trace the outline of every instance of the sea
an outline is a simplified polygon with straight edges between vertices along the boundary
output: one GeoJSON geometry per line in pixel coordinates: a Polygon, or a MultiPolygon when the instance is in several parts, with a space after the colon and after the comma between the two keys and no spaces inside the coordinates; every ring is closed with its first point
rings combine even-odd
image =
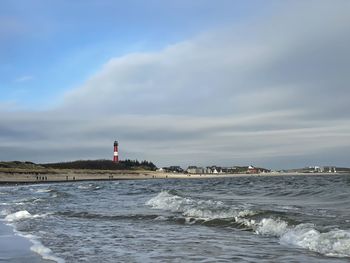
{"type": "Polygon", "coordinates": [[[350,174],[331,175],[285,176],[246,176],[230,178],[190,179],[167,179],[73,182],[45,184],[12,185],[0,186],[0,262],[24,262],[28,263],[49,262],[239,262],[350,262],[350,174]]]}

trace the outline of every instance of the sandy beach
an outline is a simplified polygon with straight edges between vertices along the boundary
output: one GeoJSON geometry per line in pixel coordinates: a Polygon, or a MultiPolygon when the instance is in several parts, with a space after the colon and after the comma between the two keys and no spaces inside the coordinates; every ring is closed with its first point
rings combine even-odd
{"type": "Polygon", "coordinates": [[[70,170],[30,171],[16,169],[18,170],[8,171],[0,171],[0,184],[32,183],[57,182],[88,181],[111,180],[134,180],[157,179],[195,179],[216,178],[220,178],[250,176],[289,176],[312,175],[327,175],[331,174],[334,175],[339,173],[282,173],[276,172],[253,174],[246,174],[242,173],[236,174],[194,174],[174,173],[170,173],[151,171],[118,171],[96,170],[70,170]]]}

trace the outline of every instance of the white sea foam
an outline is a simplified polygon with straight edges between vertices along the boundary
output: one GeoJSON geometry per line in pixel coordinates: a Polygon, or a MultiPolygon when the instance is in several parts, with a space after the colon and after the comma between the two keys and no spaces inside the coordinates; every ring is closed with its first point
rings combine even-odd
{"type": "Polygon", "coordinates": [[[256,211],[248,210],[246,209],[238,212],[238,217],[244,217],[256,215],[257,213],[256,211]]]}
{"type": "Polygon", "coordinates": [[[225,206],[223,202],[219,201],[207,200],[194,200],[190,198],[186,198],[174,195],[166,191],[162,191],[156,196],[149,200],[146,205],[153,207],[151,208],[166,210],[174,212],[179,212],[183,214],[186,218],[191,218],[209,220],[216,219],[233,218],[237,217],[237,218],[254,215],[256,212],[249,210],[240,210],[230,209],[229,207],[225,206]]]}
{"type": "Polygon", "coordinates": [[[44,217],[48,215],[49,215],[49,213],[45,214],[38,214],[33,215],[31,214],[26,210],[21,210],[23,211],[14,212],[16,213],[9,214],[5,217],[5,221],[10,222],[12,222],[26,219],[37,218],[44,217]]]}
{"type": "Polygon", "coordinates": [[[263,218],[258,224],[256,228],[256,233],[258,234],[272,236],[276,236],[278,237],[284,234],[288,229],[288,225],[285,221],[281,220],[275,220],[271,218],[263,218]]]}
{"type": "MultiPolygon", "coordinates": [[[[33,244],[30,248],[32,251],[38,254],[44,259],[54,261],[58,263],[62,263],[66,262],[62,259],[54,255],[51,250],[43,245],[36,236],[29,234],[24,234],[18,231],[14,228],[14,232],[18,235],[28,239],[33,244]]],[[[15,221],[32,218],[44,217],[48,215],[50,213],[38,215],[31,215],[28,211],[24,210],[23,211],[19,211],[15,213],[9,214],[6,216],[4,220],[14,227],[11,223],[15,221]]],[[[6,212],[4,213],[5,215],[7,211],[2,211],[1,212],[6,212]]]]}
{"type": "Polygon", "coordinates": [[[7,215],[5,218],[6,221],[11,222],[20,220],[30,218],[33,216],[27,211],[25,210],[22,211],[19,211],[12,214],[7,215]]]}
{"type": "Polygon", "coordinates": [[[343,257],[350,257],[350,231],[340,230],[333,230],[328,232],[322,233],[315,229],[312,225],[308,224],[300,224],[283,234],[280,238],[281,244],[289,244],[308,249],[312,251],[320,253],[328,256],[343,257]]]}
{"type": "Polygon", "coordinates": [[[216,210],[210,210],[212,209],[205,207],[201,207],[203,208],[190,208],[186,209],[183,213],[185,216],[190,217],[198,218],[208,220],[216,219],[231,218],[237,216],[237,212],[235,211],[229,211],[214,209],[216,210]]]}
{"type": "Polygon", "coordinates": [[[87,185],[80,185],[76,188],[80,189],[84,189],[82,190],[87,189],[93,189],[97,190],[102,188],[99,186],[97,186],[93,184],[89,184],[87,185]]]}
{"type": "Polygon", "coordinates": [[[199,219],[204,219],[208,220],[217,219],[232,218],[237,222],[255,231],[256,234],[280,238],[280,244],[296,246],[328,256],[339,257],[350,257],[350,231],[336,229],[323,233],[319,232],[314,224],[300,224],[296,226],[290,225],[284,220],[272,218],[264,218],[258,221],[249,218],[257,213],[250,210],[240,210],[230,209],[221,202],[209,200],[194,200],[190,198],[181,197],[170,193],[166,191],[163,191],[145,203],[152,208],[166,210],[174,212],[180,212],[185,218],[186,224],[193,224],[199,219]]]}
{"type": "Polygon", "coordinates": [[[91,185],[80,185],[76,188],[81,189],[90,189],[91,187],[91,185]]]}
{"type": "Polygon", "coordinates": [[[157,209],[169,210],[173,212],[183,212],[186,206],[191,205],[193,204],[193,200],[188,198],[183,198],[179,196],[170,194],[166,191],[162,191],[155,197],[146,202],[146,206],[147,205],[157,209]]]}
{"type": "Polygon", "coordinates": [[[23,234],[16,231],[17,234],[30,240],[31,243],[33,244],[30,249],[34,252],[38,254],[44,259],[54,261],[58,263],[63,263],[66,261],[65,260],[54,255],[51,249],[47,247],[46,247],[39,241],[38,237],[35,236],[30,234],[23,234]]]}
{"type": "Polygon", "coordinates": [[[336,229],[323,233],[319,232],[313,224],[301,224],[294,226],[289,226],[285,221],[277,219],[277,220],[269,218],[267,219],[263,219],[256,225],[256,233],[261,235],[274,236],[279,238],[281,244],[296,246],[328,256],[339,257],[350,257],[350,231],[336,229]]]}

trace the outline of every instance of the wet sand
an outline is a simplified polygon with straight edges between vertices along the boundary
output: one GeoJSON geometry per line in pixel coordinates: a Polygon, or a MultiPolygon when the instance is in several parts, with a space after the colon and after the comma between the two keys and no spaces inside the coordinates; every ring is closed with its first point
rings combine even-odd
{"type": "Polygon", "coordinates": [[[23,262],[30,263],[37,263],[52,262],[54,261],[45,260],[35,253],[30,249],[33,244],[27,239],[23,237],[16,234],[10,226],[6,225],[0,221],[0,262],[19,263],[23,262]]]}

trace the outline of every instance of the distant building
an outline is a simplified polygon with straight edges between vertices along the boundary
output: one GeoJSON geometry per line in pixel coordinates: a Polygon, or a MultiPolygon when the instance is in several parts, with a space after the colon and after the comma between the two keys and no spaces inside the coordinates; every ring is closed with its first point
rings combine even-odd
{"type": "Polygon", "coordinates": [[[324,172],[332,173],[336,173],[336,167],[334,166],[327,166],[329,167],[324,167],[324,172]]]}
{"type": "Polygon", "coordinates": [[[186,170],[187,173],[192,174],[201,174],[205,173],[206,170],[201,167],[193,166],[189,166],[186,170]]]}
{"type": "Polygon", "coordinates": [[[310,166],[304,169],[305,172],[314,173],[336,173],[336,167],[334,166],[310,166]]]}
{"type": "Polygon", "coordinates": [[[161,168],[163,172],[167,172],[178,173],[182,173],[185,171],[179,166],[168,166],[170,167],[165,167],[161,168]]]}
{"type": "Polygon", "coordinates": [[[206,166],[205,173],[212,174],[217,174],[222,172],[222,171],[221,167],[213,166],[208,166],[207,168],[206,166]]]}
{"type": "Polygon", "coordinates": [[[316,166],[312,166],[314,167],[308,167],[314,170],[312,171],[316,173],[320,173],[324,172],[324,167],[316,166]]]}
{"type": "Polygon", "coordinates": [[[247,173],[251,174],[255,174],[259,173],[259,170],[253,166],[249,165],[251,166],[248,166],[247,173]]]}
{"type": "Polygon", "coordinates": [[[244,174],[248,173],[249,174],[256,174],[261,173],[270,172],[271,170],[263,168],[258,168],[251,165],[249,166],[241,166],[225,167],[221,167],[214,165],[212,166],[208,166],[204,168],[195,166],[189,166],[186,170],[187,173],[194,174],[240,174],[238,173],[244,174]]]}
{"type": "Polygon", "coordinates": [[[221,167],[221,171],[222,173],[231,174],[238,173],[238,170],[234,167],[223,167],[222,169],[221,167]]]}
{"type": "Polygon", "coordinates": [[[211,168],[212,167],[206,167],[205,169],[205,173],[208,174],[212,174],[213,172],[211,168]]]}

